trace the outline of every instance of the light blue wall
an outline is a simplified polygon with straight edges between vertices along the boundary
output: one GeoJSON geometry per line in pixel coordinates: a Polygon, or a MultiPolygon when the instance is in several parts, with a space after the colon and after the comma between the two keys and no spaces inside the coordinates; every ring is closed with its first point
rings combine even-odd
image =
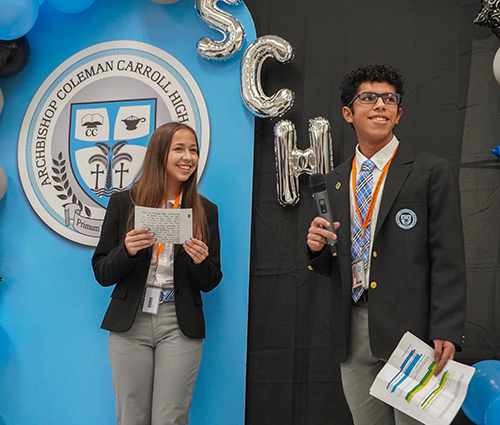
{"type": "Polygon", "coordinates": [[[93,248],[71,242],[47,227],[31,207],[22,189],[17,166],[17,145],[22,120],[31,99],[42,83],[59,64],[80,50],[101,42],[124,39],[141,41],[161,48],[179,60],[195,78],[204,96],[210,117],[211,139],[208,160],[201,183],[201,192],[219,205],[221,225],[223,280],[219,287],[204,297],[208,334],[204,347],[204,355],[191,412],[191,424],[235,425],[244,423],[244,402],[253,150],[253,116],[246,110],[240,96],[239,63],[244,49],[255,40],[254,25],[244,3],[233,7],[220,3],[220,7],[231,13],[244,25],[247,36],[243,49],[230,61],[211,63],[197,54],[196,42],[205,35],[220,40],[220,35],[199,18],[194,8],[194,0],[182,0],[172,5],[161,5],[148,0],[98,0],[86,11],[73,15],[59,13],[44,2],[35,27],[27,34],[32,49],[28,66],[17,76],[0,81],[5,100],[4,110],[0,116],[0,163],[8,177],[8,191],[0,201],[0,274],[5,279],[0,285],[0,424],[13,425],[105,425],[115,423],[114,401],[107,352],[107,332],[100,329],[100,323],[108,303],[110,290],[102,288],[95,282],[90,263],[93,248]]]}

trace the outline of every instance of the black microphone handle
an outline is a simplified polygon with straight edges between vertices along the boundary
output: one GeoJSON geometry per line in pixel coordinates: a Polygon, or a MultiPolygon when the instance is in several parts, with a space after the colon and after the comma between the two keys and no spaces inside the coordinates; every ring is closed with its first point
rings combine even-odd
{"type": "MultiPolygon", "coordinates": [[[[318,192],[313,192],[313,196],[318,212],[319,216],[325,219],[329,222],[329,226],[323,227],[333,233],[336,233],[333,224],[333,218],[330,211],[331,209],[331,205],[328,198],[328,193],[326,189],[324,191],[318,192]]],[[[337,255],[336,245],[336,240],[331,239],[327,237],[327,244],[330,248],[332,255],[335,256],[337,255]]]]}

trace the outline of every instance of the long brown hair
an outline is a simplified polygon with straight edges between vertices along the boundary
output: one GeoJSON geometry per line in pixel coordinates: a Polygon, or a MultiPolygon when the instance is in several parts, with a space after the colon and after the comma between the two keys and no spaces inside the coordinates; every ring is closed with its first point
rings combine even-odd
{"type": "MultiPolygon", "coordinates": [[[[155,208],[162,208],[167,198],[167,187],[168,183],[167,170],[167,159],[174,134],[179,130],[184,129],[190,131],[194,136],[199,154],[199,143],[195,131],[188,125],[177,122],[170,122],[159,127],[155,130],[148,144],[140,177],[132,185],[130,191],[131,198],[134,205],[155,208]]],[[[182,208],[193,208],[193,236],[207,243],[208,237],[206,217],[197,188],[197,167],[192,175],[182,185],[182,208]]],[[[129,222],[129,227],[133,221],[131,216],[129,222]]]]}

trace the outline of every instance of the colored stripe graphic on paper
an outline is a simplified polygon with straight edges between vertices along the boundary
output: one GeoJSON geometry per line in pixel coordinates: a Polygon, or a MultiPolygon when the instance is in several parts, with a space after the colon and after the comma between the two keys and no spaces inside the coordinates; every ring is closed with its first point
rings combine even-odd
{"type": "MultiPolygon", "coordinates": [[[[410,383],[418,377],[409,377],[413,373],[420,376],[419,368],[424,365],[418,363],[425,360],[422,354],[418,354],[413,348],[406,357],[401,365],[400,369],[397,374],[393,377],[385,388],[393,394],[398,388],[404,391],[405,383],[410,383]]],[[[425,392],[425,395],[416,401],[423,410],[426,410],[432,402],[444,389],[450,375],[450,371],[444,371],[437,386],[432,385],[430,389],[425,392]]],[[[425,374],[413,388],[405,394],[405,400],[409,403],[413,400],[416,394],[428,387],[437,367],[437,363],[432,361],[427,368],[425,374]]]]}
{"type": "Polygon", "coordinates": [[[425,387],[429,382],[437,366],[437,364],[433,361],[429,367],[427,372],[421,380],[419,384],[414,387],[406,396],[405,399],[406,399],[408,403],[410,403],[413,396],[425,387]]]}
{"type": "Polygon", "coordinates": [[[443,375],[440,382],[439,386],[433,391],[431,393],[422,403],[421,405],[424,411],[426,409],[431,402],[439,393],[443,391],[450,373],[449,371],[446,371],[443,375]]]}
{"type": "Polygon", "coordinates": [[[400,368],[400,372],[387,384],[386,390],[390,388],[394,381],[399,380],[392,388],[391,393],[394,393],[398,387],[407,379],[412,371],[418,363],[422,356],[422,354],[417,354],[414,348],[408,355],[402,364],[400,368]]]}

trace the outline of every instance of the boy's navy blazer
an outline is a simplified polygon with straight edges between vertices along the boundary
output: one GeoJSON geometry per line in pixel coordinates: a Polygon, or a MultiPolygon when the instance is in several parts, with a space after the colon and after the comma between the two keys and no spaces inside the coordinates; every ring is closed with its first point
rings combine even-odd
{"type": "MultiPolygon", "coordinates": [[[[403,335],[407,330],[428,343],[435,339],[449,340],[458,347],[462,341],[466,309],[465,260],[459,188],[448,161],[415,150],[402,141],[393,159],[386,177],[374,237],[370,271],[368,297],[370,343],[372,352],[377,357],[387,360],[403,335]],[[416,221],[412,228],[404,228],[397,219],[398,213],[408,210],[415,215],[416,221]]],[[[346,361],[349,340],[351,308],[353,304],[351,297],[351,226],[349,193],[352,158],[329,173],[325,179],[333,213],[333,219],[341,223],[337,231],[338,241],[338,256],[334,258],[326,248],[318,255],[310,253],[312,269],[330,277],[332,284],[331,325],[331,341],[333,358],[338,361],[346,361]]]]}

